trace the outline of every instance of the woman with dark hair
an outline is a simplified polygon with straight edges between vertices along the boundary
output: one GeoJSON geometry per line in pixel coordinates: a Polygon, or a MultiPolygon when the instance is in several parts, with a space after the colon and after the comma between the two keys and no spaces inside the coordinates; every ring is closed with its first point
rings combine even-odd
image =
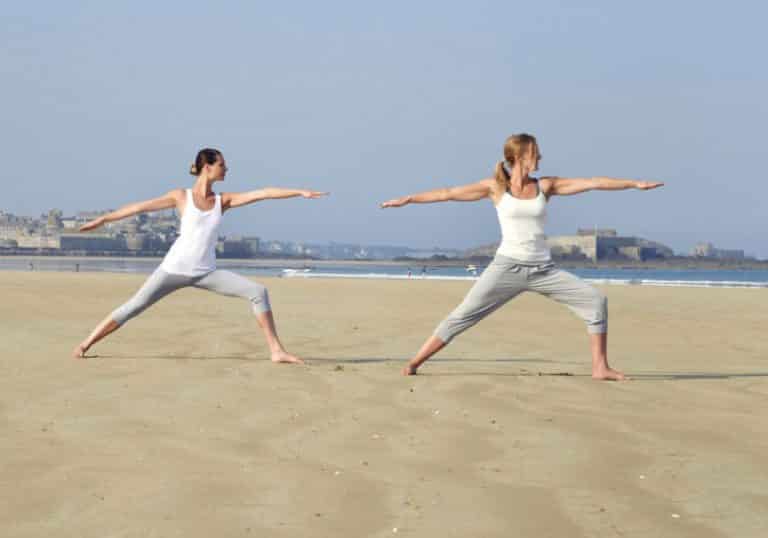
{"type": "Polygon", "coordinates": [[[264,333],[271,352],[271,361],[285,363],[302,363],[301,359],[287,352],[278,338],[266,288],[259,284],[229,271],[217,269],[215,251],[221,217],[226,210],[263,200],[297,197],[316,199],[329,193],[300,189],[265,188],[248,192],[215,194],[212,190],[213,183],[224,180],[227,168],[223,155],[218,150],[207,148],[199,151],[189,173],[197,177],[191,189],[175,189],[158,198],[128,205],[90,221],[81,227],[79,231],[89,231],[108,223],[141,213],[174,208],[181,214],[181,227],[179,235],[160,265],[131,299],[107,316],[73,352],[73,356],[83,358],[92,345],[99,341],[166,295],[183,287],[193,287],[210,290],[224,295],[241,297],[248,300],[264,333]]]}
{"type": "Polygon", "coordinates": [[[621,381],[625,375],[609,367],[607,357],[607,299],[599,291],[575,276],[554,266],[544,232],[547,201],[554,195],[570,195],[593,190],[655,189],[664,183],[597,177],[589,178],[531,177],[541,158],[536,140],[533,136],[524,133],[508,137],[504,147],[504,160],[497,164],[494,177],[468,185],[431,191],[382,202],[381,208],[399,207],[412,203],[428,203],[448,201],[474,201],[489,198],[494,204],[502,231],[502,240],[494,259],[471,289],[463,301],[437,328],[403,370],[403,375],[415,375],[420,366],[457,336],[522,292],[531,291],[542,294],[566,305],[586,322],[590,340],[592,359],[592,378],[621,381]]]}

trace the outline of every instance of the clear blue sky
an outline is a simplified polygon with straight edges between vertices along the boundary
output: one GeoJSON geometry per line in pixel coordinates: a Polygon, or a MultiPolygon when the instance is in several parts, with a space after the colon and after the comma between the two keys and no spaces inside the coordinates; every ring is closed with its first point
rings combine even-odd
{"type": "Polygon", "coordinates": [[[296,200],[266,202],[227,214],[223,231],[295,240],[360,242],[462,248],[495,241],[500,234],[490,202],[441,204],[382,211],[377,202],[407,193],[474,181],[489,176],[507,135],[525,130],[537,135],[544,155],[541,174],[568,176],[604,175],[665,180],[668,187],[650,192],[590,193],[551,201],[548,234],[570,233],[579,226],[615,227],[622,232],[657,239],[681,251],[702,240],[768,257],[765,211],[768,183],[764,169],[768,86],[766,22],[768,10],[761,2],[610,2],[537,1],[533,2],[191,2],[16,2],[4,5],[0,26],[0,93],[4,128],[1,132],[3,192],[0,209],[35,216],[55,206],[68,214],[83,209],[101,209],[151,197],[192,181],[186,171],[198,147],[221,147],[231,169],[223,190],[248,190],[265,186],[304,186],[332,191],[332,197],[318,201],[296,200]]]}

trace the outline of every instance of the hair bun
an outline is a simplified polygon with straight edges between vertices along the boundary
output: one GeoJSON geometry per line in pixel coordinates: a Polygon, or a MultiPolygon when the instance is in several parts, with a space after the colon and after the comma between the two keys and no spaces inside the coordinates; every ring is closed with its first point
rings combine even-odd
{"type": "Polygon", "coordinates": [[[190,167],[189,172],[191,175],[196,176],[198,175],[198,171],[197,166],[193,163],[190,167]]]}

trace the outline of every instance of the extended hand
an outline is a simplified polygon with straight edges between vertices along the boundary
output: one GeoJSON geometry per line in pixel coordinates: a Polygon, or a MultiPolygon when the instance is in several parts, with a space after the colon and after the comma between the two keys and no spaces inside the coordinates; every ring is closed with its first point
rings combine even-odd
{"type": "Polygon", "coordinates": [[[324,192],[308,190],[304,190],[306,191],[301,191],[301,196],[305,198],[314,199],[329,195],[331,193],[327,192],[324,192]]]}
{"type": "Polygon", "coordinates": [[[403,197],[386,201],[380,204],[380,208],[399,207],[404,206],[410,202],[410,197],[407,196],[403,197]]]}
{"type": "Polygon", "coordinates": [[[78,229],[81,232],[89,231],[98,228],[103,225],[105,221],[103,217],[99,217],[83,225],[78,229]]]}
{"type": "Polygon", "coordinates": [[[648,190],[657,188],[662,186],[665,184],[662,182],[656,182],[638,181],[636,184],[636,188],[640,190],[648,190]]]}

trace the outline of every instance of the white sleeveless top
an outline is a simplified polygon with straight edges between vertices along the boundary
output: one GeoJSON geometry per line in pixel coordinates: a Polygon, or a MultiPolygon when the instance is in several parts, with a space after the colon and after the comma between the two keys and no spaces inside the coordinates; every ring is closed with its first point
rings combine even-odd
{"type": "Polygon", "coordinates": [[[538,195],[531,199],[522,199],[514,197],[508,192],[504,193],[496,208],[501,228],[502,238],[497,254],[522,262],[538,263],[551,261],[551,255],[544,229],[546,217],[546,198],[537,182],[538,195]]]}
{"type": "Polygon", "coordinates": [[[216,269],[216,256],[215,251],[218,238],[218,230],[222,215],[220,194],[216,194],[214,207],[206,212],[197,208],[194,203],[191,189],[186,189],[186,205],[181,220],[181,227],[180,234],[167,253],[160,267],[167,273],[189,276],[201,276],[216,269]]]}

